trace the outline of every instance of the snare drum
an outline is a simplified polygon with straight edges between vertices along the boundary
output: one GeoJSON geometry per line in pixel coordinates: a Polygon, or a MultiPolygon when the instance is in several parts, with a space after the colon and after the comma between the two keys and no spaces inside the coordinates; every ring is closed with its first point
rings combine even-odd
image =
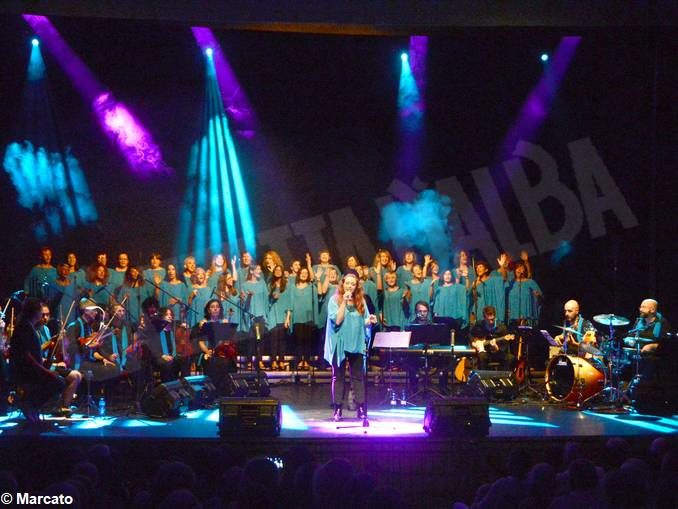
{"type": "Polygon", "coordinates": [[[605,387],[605,373],[588,360],[580,357],[567,355],[560,355],[553,358],[548,364],[545,377],[547,394],[556,401],[573,403],[586,401],[600,392],[605,387]]]}

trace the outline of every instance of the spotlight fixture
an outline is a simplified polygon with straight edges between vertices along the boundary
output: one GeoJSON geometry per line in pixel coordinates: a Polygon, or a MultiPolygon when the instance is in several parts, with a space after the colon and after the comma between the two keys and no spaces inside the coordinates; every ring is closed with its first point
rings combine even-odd
{"type": "Polygon", "coordinates": [[[213,49],[208,47],[205,51],[206,56],[210,58],[212,57],[213,53],[213,49]]]}
{"type": "Polygon", "coordinates": [[[31,41],[31,44],[34,46],[38,46],[39,44],[39,40],[37,38],[33,38],[31,41]]]}
{"type": "Polygon", "coordinates": [[[545,63],[546,62],[549,60],[549,55],[546,53],[542,53],[540,57],[540,60],[545,63]]]}
{"type": "Polygon", "coordinates": [[[404,53],[401,53],[401,58],[402,62],[406,62],[408,59],[408,54],[406,52],[402,52],[404,53]]]}

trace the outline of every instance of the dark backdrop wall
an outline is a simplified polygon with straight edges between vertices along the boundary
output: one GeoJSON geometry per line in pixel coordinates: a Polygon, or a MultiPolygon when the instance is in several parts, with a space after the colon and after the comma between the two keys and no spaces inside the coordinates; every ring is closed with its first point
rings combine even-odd
{"type": "MultiPolygon", "coordinates": [[[[398,141],[397,98],[401,51],[408,48],[408,38],[216,31],[219,41],[248,96],[259,121],[256,140],[236,139],[257,231],[269,238],[274,227],[290,227],[284,249],[274,243],[268,246],[298,256],[317,247],[318,240],[294,234],[305,220],[321,221],[320,240],[334,250],[341,232],[335,231],[332,212],[350,207],[374,249],[382,244],[378,238],[380,198],[403,198],[395,189],[398,141]]],[[[557,261],[552,250],[534,250],[535,277],[546,293],[545,320],[557,323],[564,298],[579,298],[587,315],[611,312],[633,317],[641,298],[656,297],[676,323],[674,182],[676,141],[675,118],[673,113],[676,60],[674,31],[655,32],[650,29],[613,29],[570,34],[583,36],[551,111],[537,137],[529,141],[545,150],[557,163],[559,180],[581,200],[569,143],[592,145],[636,221],[622,221],[617,209],[603,213],[603,234],[592,235],[588,216],[570,243],[571,251],[557,261]]],[[[174,257],[177,216],[184,192],[189,149],[200,133],[205,64],[188,26],[148,21],[54,18],[52,22],[96,76],[136,113],[153,134],[174,174],[164,178],[137,180],[98,127],[95,118],[52,56],[43,48],[59,136],[78,159],[86,175],[99,216],[98,224],[49,239],[58,261],[72,248],[85,263],[101,248],[114,257],[120,249],[131,253],[135,262],[144,262],[153,249],[174,257]]],[[[486,166],[519,242],[534,244],[538,232],[528,224],[518,196],[497,157],[503,139],[544,69],[538,55],[555,48],[563,34],[539,29],[496,29],[430,37],[427,63],[425,133],[418,179],[404,182],[411,190],[429,186],[444,191],[452,176],[458,180],[497,249],[505,248],[478,190],[475,171],[486,166]]],[[[0,34],[0,146],[21,139],[21,97],[30,50],[31,31],[19,16],[3,16],[0,34]]],[[[17,290],[36,258],[38,245],[30,228],[33,216],[17,203],[17,193],[7,173],[2,170],[0,210],[4,233],[0,295],[17,290]]],[[[556,199],[539,203],[534,199],[553,231],[558,229],[562,214],[556,199]]],[[[525,173],[532,184],[539,182],[538,165],[523,159],[525,173]]],[[[456,230],[455,239],[474,233],[456,230]]]]}

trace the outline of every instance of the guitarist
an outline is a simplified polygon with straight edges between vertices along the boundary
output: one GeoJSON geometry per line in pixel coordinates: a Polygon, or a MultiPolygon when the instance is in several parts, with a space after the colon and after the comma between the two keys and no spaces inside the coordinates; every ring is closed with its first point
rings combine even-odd
{"type": "Polygon", "coordinates": [[[478,351],[478,368],[482,370],[487,369],[489,362],[498,362],[502,370],[508,371],[514,369],[515,357],[511,354],[506,342],[514,339],[514,336],[507,334],[507,329],[504,324],[496,321],[496,307],[487,305],[483,309],[483,319],[474,326],[470,331],[471,339],[471,345],[478,351]]]}

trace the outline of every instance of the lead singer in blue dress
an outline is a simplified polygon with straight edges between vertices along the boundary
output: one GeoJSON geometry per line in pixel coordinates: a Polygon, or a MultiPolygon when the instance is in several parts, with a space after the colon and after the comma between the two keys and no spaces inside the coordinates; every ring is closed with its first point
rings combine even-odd
{"type": "Polygon", "coordinates": [[[376,316],[369,313],[357,272],[349,269],[341,280],[335,293],[329,300],[324,350],[324,358],[332,365],[332,377],[331,392],[334,420],[339,421],[342,417],[342,404],[346,364],[349,365],[351,382],[358,404],[357,417],[367,423],[367,416],[365,398],[365,380],[366,370],[365,359],[367,342],[369,338],[368,326],[377,322],[376,316]]]}

